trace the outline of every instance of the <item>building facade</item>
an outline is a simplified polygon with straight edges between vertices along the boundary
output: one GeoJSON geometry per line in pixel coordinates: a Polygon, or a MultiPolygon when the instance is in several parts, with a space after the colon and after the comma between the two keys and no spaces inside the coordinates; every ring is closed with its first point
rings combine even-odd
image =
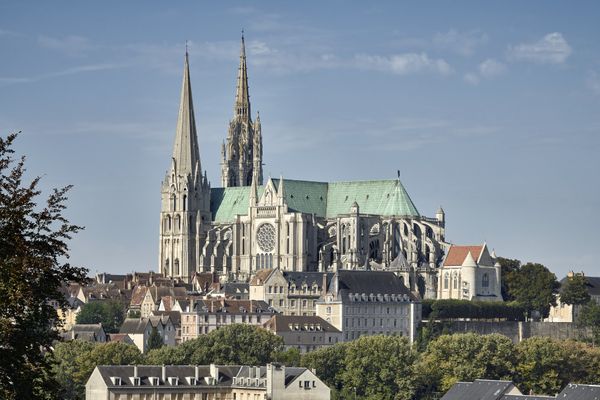
{"type": "Polygon", "coordinates": [[[501,268],[494,253],[490,254],[486,243],[479,246],[463,246],[451,245],[440,271],[438,283],[438,299],[476,300],[485,301],[502,301],[501,286],[501,268]]]}
{"type": "Polygon", "coordinates": [[[330,390],[314,373],[305,368],[287,367],[277,364],[270,364],[261,367],[249,366],[216,365],[212,364],[204,366],[96,366],[86,384],[86,400],[120,400],[143,399],[162,400],[187,399],[210,400],[260,400],[264,399],[283,400],[330,400],[330,390]]]}
{"type": "Polygon", "coordinates": [[[279,268],[284,271],[309,272],[334,272],[340,269],[366,269],[395,271],[412,290],[418,290],[422,297],[435,298],[437,290],[437,271],[445,253],[445,212],[440,208],[433,219],[420,214],[399,178],[386,180],[338,182],[321,182],[270,178],[262,185],[262,133],[260,119],[252,120],[244,42],[242,37],[242,43],[233,118],[230,123],[226,142],[222,146],[221,188],[212,188],[201,166],[193,107],[188,58],[186,53],[180,106],[172,157],[162,185],[161,198],[159,257],[159,271],[167,276],[188,281],[195,272],[213,272],[219,274],[222,280],[247,280],[257,270],[279,268]]]}
{"type": "Polygon", "coordinates": [[[196,300],[186,312],[181,313],[181,334],[182,342],[198,338],[200,335],[207,334],[222,327],[234,324],[247,324],[261,327],[266,321],[270,319],[274,312],[267,304],[261,301],[226,299],[207,299],[205,300],[196,300]]]}
{"type": "Polygon", "coordinates": [[[391,272],[341,270],[336,273],[323,300],[317,302],[316,314],[334,326],[342,332],[344,341],[351,341],[365,335],[401,335],[409,338],[411,343],[415,340],[418,326],[421,320],[421,303],[408,289],[397,275],[391,272]]]}
{"type": "Polygon", "coordinates": [[[306,353],[320,348],[332,346],[339,342],[343,342],[343,337],[342,332],[331,324],[320,317],[314,316],[293,316],[276,314],[263,325],[264,328],[283,338],[285,349],[296,348],[302,353],[306,353]]]}

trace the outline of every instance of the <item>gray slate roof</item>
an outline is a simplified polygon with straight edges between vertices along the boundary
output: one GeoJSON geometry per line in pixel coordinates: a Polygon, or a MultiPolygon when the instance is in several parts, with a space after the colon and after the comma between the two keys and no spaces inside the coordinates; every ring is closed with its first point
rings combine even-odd
{"type": "Polygon", "coordinates": [[[504,394],[514,388],[514,384],[509,381],[477,380],[473,382],[461,382],[457,383],[443,396],[441,400],[501,400],[504,394]]]}
{"type": "Polygon", "coordinates": [[[399,277],[392,272],[376,271],[367,271],[341,270],[337,272],[338,276],[338,290],[343,296],[350,293],[359,294],[397,294],[407,295],[411,300],[416,301],[417,299],[403,283],[399,277]]]}
{"type": "Polygon", "coordinates": [[[326,281],[328,286],[335,273],[313,272],[297,272],[283,271],[283,276],[288,281],[288,285],[293,283],[299,289],[305,282],[308,287],[312,287],[315,283],[322,290],[323,276],[326,275],[326,281]]]}
{"type": "Polygon", "coordinates": [[[558,399],[573,400],[600,400],[600,385],[569,384],[557,397],[558,399]]]}

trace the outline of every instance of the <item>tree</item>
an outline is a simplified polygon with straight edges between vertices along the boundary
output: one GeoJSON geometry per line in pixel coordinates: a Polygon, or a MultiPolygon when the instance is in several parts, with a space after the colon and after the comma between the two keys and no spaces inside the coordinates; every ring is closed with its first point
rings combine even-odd
{"type": "Polygon", "coordinates": [[[580,327],[587,328],[591,329],[592,335],[593,344],[596,344],[600,342],[600,306],[595,301],[591,301],[584,305],[580,311],[577,322],[580,327]]]}
{"type": "Polygon", "coordinates": [[[4,138],[0,138],[0,291],[3,300],[0,309],[0,345],[2,356],[0,360],[0,398],[9,400],[18,398],[37,399],[53,397],[58,388],[50,373],[51,366],[43,353],[51,350],[52,342],[58,338],[56,327],[60,324],[56,308],[67,309],[66,299],[60,291],[61,287],[72,281],[83,283],[86,277],[86,270],[65,262],[69,255],[68,240],[82,228],[71,224],[63,215],[70,186],[53,190],[41,208],[37,206],[41,193],[39,187],[40,177],[35,178],[30,182],[25,182],[25,158],[13,159],[13,144],[18,134],[11,134],[4,138]]]}
{"type": "Polygon", "coordinates": [[[416,354],[412,349],[408,339],[400,336],[389,336],[377,335],[375,336],[363,336],[347,345],[344,362],[345,366],[342,376],[343,385],[342,397],[347,399],[352,398],[390,400],[394,399],[401,400],[409,400],[414,398],[415,388],[412,368],[416,358],[416,354]]]}
{"type": "Polygon", "coordinates": [[[99,301],[94,301],[84,304],[76,319],[77,324],[102,324],[106,332],[111,333],[117,333],[124,320],[124,307],[122,303],[115,300],[101,300],[99,301]]]}
{"type": "Polygon", "coordinates": [[[301,361],[301,355],[300,350],[295,347],[291,347],[287,349],[279,352],[274,353],[273,361],[277,362],[289,367],[296,367],[300,365],[301,361]]]}
{"type": "Polygon", "coordinates": [[[164,341],[160,334],[159,333],[157,328],[153,326],[150,335],[148,339],[148,350],[158,349],[164,346],[164,341]]]}
{"type": "Polygon", "coordinates": [[[348,343],[338,343],[332,346],[320,349],[304,354],[301,361],[301,366],[315,370],[317,376],[333,390],[334,395],[341,391],[343,384],[341,375],[345,367],[345,359],[348,343]]]}
{"type": "Polygon", "coordinates": [[[575,274],[572,276],[568,276],[560,290],[560,300],[562,304],[579,305],[586,304],[591,298],[587,286],[587,282],[585,276],[580,274],[575,274]]]}
{"type": "Polygon", "coordinates": [[[83,400],[85,396],[85,385],[96,365],[122,365],[137,364],[142,362],[142,356],[136,346],[115,342],[98,344],[79,340],[58,343],[54,351],[46,356],[53,365],[52,374],[61,387],[57,397],[64,400],[83,400]]]}
{"type": "Polygon", "coordinates": [[[556,295],[560,286],[555,275],[544,266],[536,263],[527,263],[518,270],[512,273],[511,279],[508,283],[508,288],[510,295],[528,311],[529,315],[534,311],[538,311],[542,317],[547,317],[551,305],[556,305],[556,295]]]}
{"type": "Polygon", "coordinates": [[[443,335],[430,342],[415,368],[419,383],[419,391],[422,396],[433,393],[443,393],[459,381],[472,381],[476,379],[511,379],[515,361],[515,349],[512,341],[508,338],[499,334],[481,335],[470,333],[464,334],[443,335]]]}
{"type": "Polygon", "coordinates": [[[504,301],[511,301],[515,300],[509,291],[509,283],[512,279],[513,273],[518,271],[521,265],[520,260],[500,257],[497,257],[497,260],[501,266],[501,293],[504,301]]]}
{"type": "Polygon", "coordinates": [[[585,368],[591,361],[584,344],[574,344],[543,337],[532,337],[523,341],[516,346],[517,352],[517,360],[515,382],[522,392],[527,393],[531,392],[538,394],[554,395],[559,392],[570,382],[585,382],[588,374],[585,368]]]}
{"type": "Polygon", "coordinates": [[[182,344],[178,346],[164,346],[150,350],[146,353],[144,359],[144,363],[151,365],[182,365],[186,364],[186,357],[184,352],[182,351],[184,347],[182,344]]]}

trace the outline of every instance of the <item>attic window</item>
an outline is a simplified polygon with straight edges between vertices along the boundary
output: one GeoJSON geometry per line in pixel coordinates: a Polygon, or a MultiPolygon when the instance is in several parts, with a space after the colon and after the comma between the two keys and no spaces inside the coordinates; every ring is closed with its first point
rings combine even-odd
{"type": "Polygon", "coordinates": [[[117,386],[121,386],[122,382],[120,377],[112,377],[110,378],[113,385],[117,386]]]}
{"type": "Polygon", "coordinates": [[[389,192],[388,194],[387,192],[387,198],[391,197],[390,196],[389,192]]]}
{"type": "Polygon", "coordinates": [[[323,197],[321,196],[320,195],[320,200],[323,201],[323,197]]]}
{"type": "Polygon", "coordinates": [[[309,198],[308,194],[306,197],[307,201],[309,198]]]}

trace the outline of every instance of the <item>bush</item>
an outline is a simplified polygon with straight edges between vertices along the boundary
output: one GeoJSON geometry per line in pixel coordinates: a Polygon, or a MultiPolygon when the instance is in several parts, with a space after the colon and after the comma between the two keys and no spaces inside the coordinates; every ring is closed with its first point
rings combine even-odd
{"type": "Polygon", "coordinates": [[[515,321],[523,321],[525,318],[525,308],[516,302],[490,302],[459,300],[424,300],[422,307],[422,315],[423,319],[437,320],[452,319],[501,319],[515,321]]]}

